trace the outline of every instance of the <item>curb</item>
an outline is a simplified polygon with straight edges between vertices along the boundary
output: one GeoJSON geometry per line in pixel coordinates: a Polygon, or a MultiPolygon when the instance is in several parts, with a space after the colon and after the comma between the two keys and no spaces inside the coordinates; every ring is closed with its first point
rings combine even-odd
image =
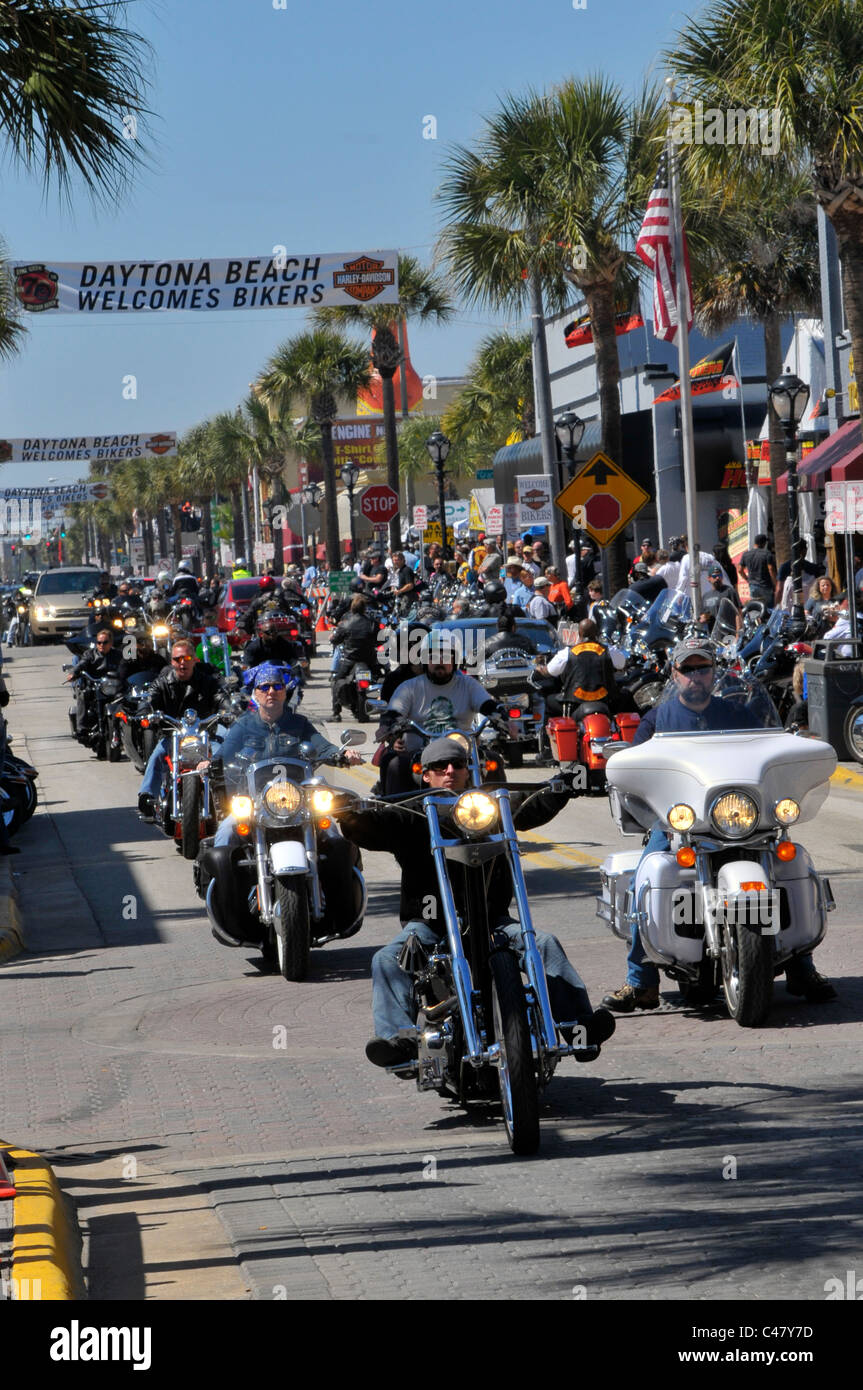
{"type": "Polygon", "coordinates": [[[11,1260],[11,1278],[15,1301],[70,1301],[87,1298],[80,1258],[80,1241],[74,1221],[52,1169],[41,1155],[0,1142],[0,1147],[13,1162],[12,1172],[16,1189],[13,1207],[13,1238],[11,1260]]]}
{"type": "Polygon", "coordinates": [[[830,781],[838,786],[852,787],[856,789],[863,789],[863,771],[859,771],[852,767],[840,765],[831,776],[830,781]]]}
{"type": "Polygon", "coordinates": [[[24,948],[24,938],[23,925],[19,908],[17,891],[7,857],[5,866],[0,872],[0,965],[20,954],[24,948]]]}

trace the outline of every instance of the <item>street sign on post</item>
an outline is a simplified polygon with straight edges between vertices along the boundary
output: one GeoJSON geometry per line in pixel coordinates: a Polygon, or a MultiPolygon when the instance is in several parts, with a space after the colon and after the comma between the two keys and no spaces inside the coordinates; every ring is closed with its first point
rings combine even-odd
{"type": "Polygon", "coordinates": [[[631,478],[599,450],[555,498],[555,505],[572,519],[577,528],[586,531],[601,548],[607,547],[632,519],[649,499],[649,495],[631,478]]]}
{"type": "Polygon", "coordinates": [[[541,475],[522,475],[517,477],[519,504],[518,526],[546,525],[551,524],[553,518],[552,505],[552,481],[549,476],[541,475]]]}
{"type": "Polygon", "coordinates": [[[421,531],[425,530],[428,520],[428,509],[426,505],[416,505],[413,509],[413,525],[416,529],[421,531]]]}
{"type": "Polygon", "coordinates": [[[346,594],[350,592],[350,587],[355,577],[353,570],[342,570],[338,571],[330,571],[328,577],[328,586],[330,594],[346,594]]]}
{"type": "Polygon", "coordinates": [[[396,491],[386,484],[375,484],[365,488],[360,496],[359,503],[361,515],[371,522],[375,527],[386,525],[399,510],[399,499],[396,491]]]}

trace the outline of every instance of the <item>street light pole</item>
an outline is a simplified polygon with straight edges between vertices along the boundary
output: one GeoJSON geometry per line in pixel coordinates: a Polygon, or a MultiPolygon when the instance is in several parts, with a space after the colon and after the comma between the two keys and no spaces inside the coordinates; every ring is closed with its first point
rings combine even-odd
{"type": "MultiPolygon", "coordinates": [[[[568,411],[555,422],[555,432],[567,465],[570,481],[574,475],[577,450],[581,443],[586,425],[575,412],[568,411]]],[[[575,583],[580,597],[583,590],[581,552],[581,530],[573,524],[575,547],[575,583]]]]}
{"type": "Polygon", "coordinates": [[[790,538],[792,590],[793,594],[792,621],[795,634],[799,636],[805,628],[802,585],[802,559],[804,544],[800,537],[799,526],[797,454],[797,431],[810,395],[810,387],[794,374],[785,373],[768,389],[773,406],[783,426],[786,454],[787,476],[787,500],[790,538]]]}
{"type": "Polygon", "coordinates": [[[351,549],[351,566],[355,565],[357,560],[354,507],[354,493],[360,470],[358,466],[351,460],[346,460],[341,469],[341,476],[348,494],[351,549]]]}
{"type": "Polygon", "coordinates": [[[451,552],[447,542],[448,532],[446,522],[445,493],[444,481],[445,473],[445,462],[451,447],[450,440],[439,430],[435,430],[426,442],[426,446],[433,464],[437,479],[438,498],[442,539],[442,550],[443,558],[447,560],[451,558],[451,552]]]}
{"type": "MultiPolygon", "coordinates": [[[[302,491],[302,498],[305,505],[315,509],[319,507],[322,494],[322,490],[320,486],[317,482],[312,482],[304,487],[302,491]]],[[[316,535],[313,526],[312,531],[312,560],[314,565],[317,566],[317,546],[316,535]]]]}

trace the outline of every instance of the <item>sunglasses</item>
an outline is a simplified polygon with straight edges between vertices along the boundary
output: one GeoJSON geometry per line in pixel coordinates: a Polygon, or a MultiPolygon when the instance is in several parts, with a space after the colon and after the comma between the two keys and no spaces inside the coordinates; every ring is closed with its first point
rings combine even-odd
{"type": "Polygon", "coordinates": [[[106,645],[110,645],[110,642],[106,639],[97,639],[96,646],[106,645]]]}
{"type": "Polygon", "coordinates": [[[182,656],[172,657],[172,664],[182,664],[190,662],[194,659],[191,655],[184,655],[182,656]]]}
{"type": "Polygon", "coordinates": [[[679,666],[676,668],[680,673],[690,677],[697,675],[702,675],[706,673],[712,673],[715,668],[711,665],[698,665],[696,666],[679,666]]]}
{"type": "Polygon", "coordinates": [[[256,689],[266,692],[274,692],[283,691],[287,687],[283,684],[268,683],[256,686],[256,689]]]}
{"type": "Polygon", "coordinates": [[[431,763],[426,765],[426,771],[445,772],[450,766],[455,770],[461,770],[467,768],[467,763],[466,759],[448,759],[431,763]]]}

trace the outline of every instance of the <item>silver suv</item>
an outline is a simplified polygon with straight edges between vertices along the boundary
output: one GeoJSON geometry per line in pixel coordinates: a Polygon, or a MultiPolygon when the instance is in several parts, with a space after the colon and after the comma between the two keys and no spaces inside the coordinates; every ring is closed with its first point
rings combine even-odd
{"type": "Polygon", "coordinates": [[[66,567],[46,570],[39,575],[30,603],[30,624],[33,643],[51,638],[61,638],[75,633],[86,627],[93,615],[93,609],[88,603],[99,583],[100,570],[94,567],[66,567]]]}

